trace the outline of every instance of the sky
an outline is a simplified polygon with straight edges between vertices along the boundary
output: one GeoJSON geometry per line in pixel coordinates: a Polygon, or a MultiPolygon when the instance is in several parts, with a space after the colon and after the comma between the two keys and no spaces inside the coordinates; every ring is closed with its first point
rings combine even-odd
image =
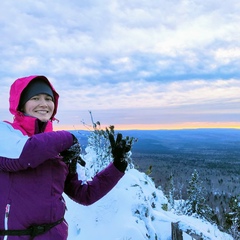
{"type": "Polygon", "coordinates": [[[231,127],[238,128],[240,124],[240,30],[240,0],[219,1],[213,0],[204,1],[198,0],[85,0],[57,1],[40,0],[36,1],[24,0],[1,0],[0,5],[0,49],[1,53],[0,64],[0,79],[1,83],[0,100],[0,120],[12,120],[12,116],[8,112],[8,99],[9,89],[14,80],[20,77],[32,75],[45,75],[52,83],[60,95],[60,101],[57,116],[59,123],[54,123],[55,129],[84,129],[86,125],[91,126],[90,110],[95,121],[99,121],[102,126],[114,125],[120,129],[173,129],[207,127],[231,127]]]}

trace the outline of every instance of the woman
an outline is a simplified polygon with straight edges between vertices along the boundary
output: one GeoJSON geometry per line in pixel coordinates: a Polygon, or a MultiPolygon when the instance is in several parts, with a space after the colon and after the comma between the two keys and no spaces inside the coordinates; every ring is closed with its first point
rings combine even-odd
{"type": "MultiPolygon", "coordinates": [[[[14,115],[14,119],[13,123],[5,122],[0,122],[0,236],[0,240],[25,240],[29,239],[44,240],[62,240],[67,239],[68,231],[67,223],[64,219],[64,215],[66,207],[62,195],[64,191],[72,200],[84,205],[89,205],[100,199],[114,187],[124,174],[127,164],[124,158],[124,154],[131,148],[125,148],[124,143],[119,145],[112,151],[114,160],[108,167],[99,173],[90,181],[85,184],[78,180],[78,176],[73,165],[69,171],[69,163],[77,161],[76,156],[80,155],[80,149],[78,141],[72,134],[67,131],[53,131],[52,123],[55,119],[57,111],[59,95],[45,76],[31,76],[17,79],[12,85],[10,91],[10,112],[14,115]]],[[[112,147],[114,148],[113,137],[111,134],[110,138],[112,147]]]]}

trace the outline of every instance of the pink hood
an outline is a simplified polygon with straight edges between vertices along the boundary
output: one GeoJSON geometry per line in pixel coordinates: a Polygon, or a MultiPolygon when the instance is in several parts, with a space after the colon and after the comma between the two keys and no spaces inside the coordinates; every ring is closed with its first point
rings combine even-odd
{"type": "Polygon", "coordinates": [[[10,91],[10,96],[9,100],[10,104],[10,108],[9,109],[11,113],[15,116],[17,115],[19,102],[20,100],[21,94],[28,84],[36,77],[41,78],[48,82],[53,91],[54,95],[55,103],[55,108],[51,120],[54,120],[54,116],[56,115],[57,111],[59,95],[58,94],[55,90],[54,88],[47,78],[44,76],[32,75],[34,76],[30,76],[17,79],[12,85],[10,91]]]}
{"type": "Polygon", "coordinates": [[[13,128],[20,130],[24,135],[32,136],[34,134],[39,133],[39,130],[36,128],[38,124],[37,123],[37,119],[33,117],[24,115],[21,111],[18,110],[18,106],[20,101],[21,94],[26,87],[32,80],[36,78],[36,77],[41,78],[48,82],[50,86],[52,89],[54,96],[55,108],[53,112],[53,114],[50,120],[51,121],[46,122],[45,128],[40,131],[49,132],[53,130],[52,121],[55,120],[55,116],[57,112],[58,102],[59,96],[49,81],[45,76],[39,76],[35,75],[33,76],[25,77],[17,79],[12,85],[10,91],[10,96],[9,100],[10,104],[9,111],[14,115],[14,119],[13,123],[11,123],[7,122],[13,126],[13,128]]]}

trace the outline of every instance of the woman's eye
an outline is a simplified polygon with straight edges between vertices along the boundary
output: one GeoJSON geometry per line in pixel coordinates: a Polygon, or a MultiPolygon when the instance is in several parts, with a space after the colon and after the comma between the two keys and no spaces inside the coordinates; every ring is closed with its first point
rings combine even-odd
{"type": "Polygon", "coordinates": [[[33,97],[30,99],[34,100],[38,100],[40,98],[36,97],[33,97]]]}

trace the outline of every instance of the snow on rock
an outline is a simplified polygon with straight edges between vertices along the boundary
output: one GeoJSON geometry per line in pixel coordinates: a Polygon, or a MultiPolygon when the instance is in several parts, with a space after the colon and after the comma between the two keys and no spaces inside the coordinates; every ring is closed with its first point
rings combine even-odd
{"type": "MultiPolygon", "coordinates": [[[[163,206],[167,204],[167,200],[162,191],[156,188],[152,180],[145,174],[140,172],[135,169],[130,169],[111,192],[97,202],[90,206],[83,206],[74,202],[65,196],[67,203],[68,210],[66,213],[66,219],[69,224],[69,240],[97,240],[101,239],[108,240],[144,240],[148,239],[153,240],[171,240],[171,222],[178,222],[183,230],[191,229],[196,233],[200,234],[206,238],[203,239],[233,240],[233,238],[226,234],[219,231],[217,227],[205,221],[184,215],[178,216],[172,212],[163,210],[163,206]]],[[[191,239],[188,235],[184,234],[184,239],[191,239]]]]}

